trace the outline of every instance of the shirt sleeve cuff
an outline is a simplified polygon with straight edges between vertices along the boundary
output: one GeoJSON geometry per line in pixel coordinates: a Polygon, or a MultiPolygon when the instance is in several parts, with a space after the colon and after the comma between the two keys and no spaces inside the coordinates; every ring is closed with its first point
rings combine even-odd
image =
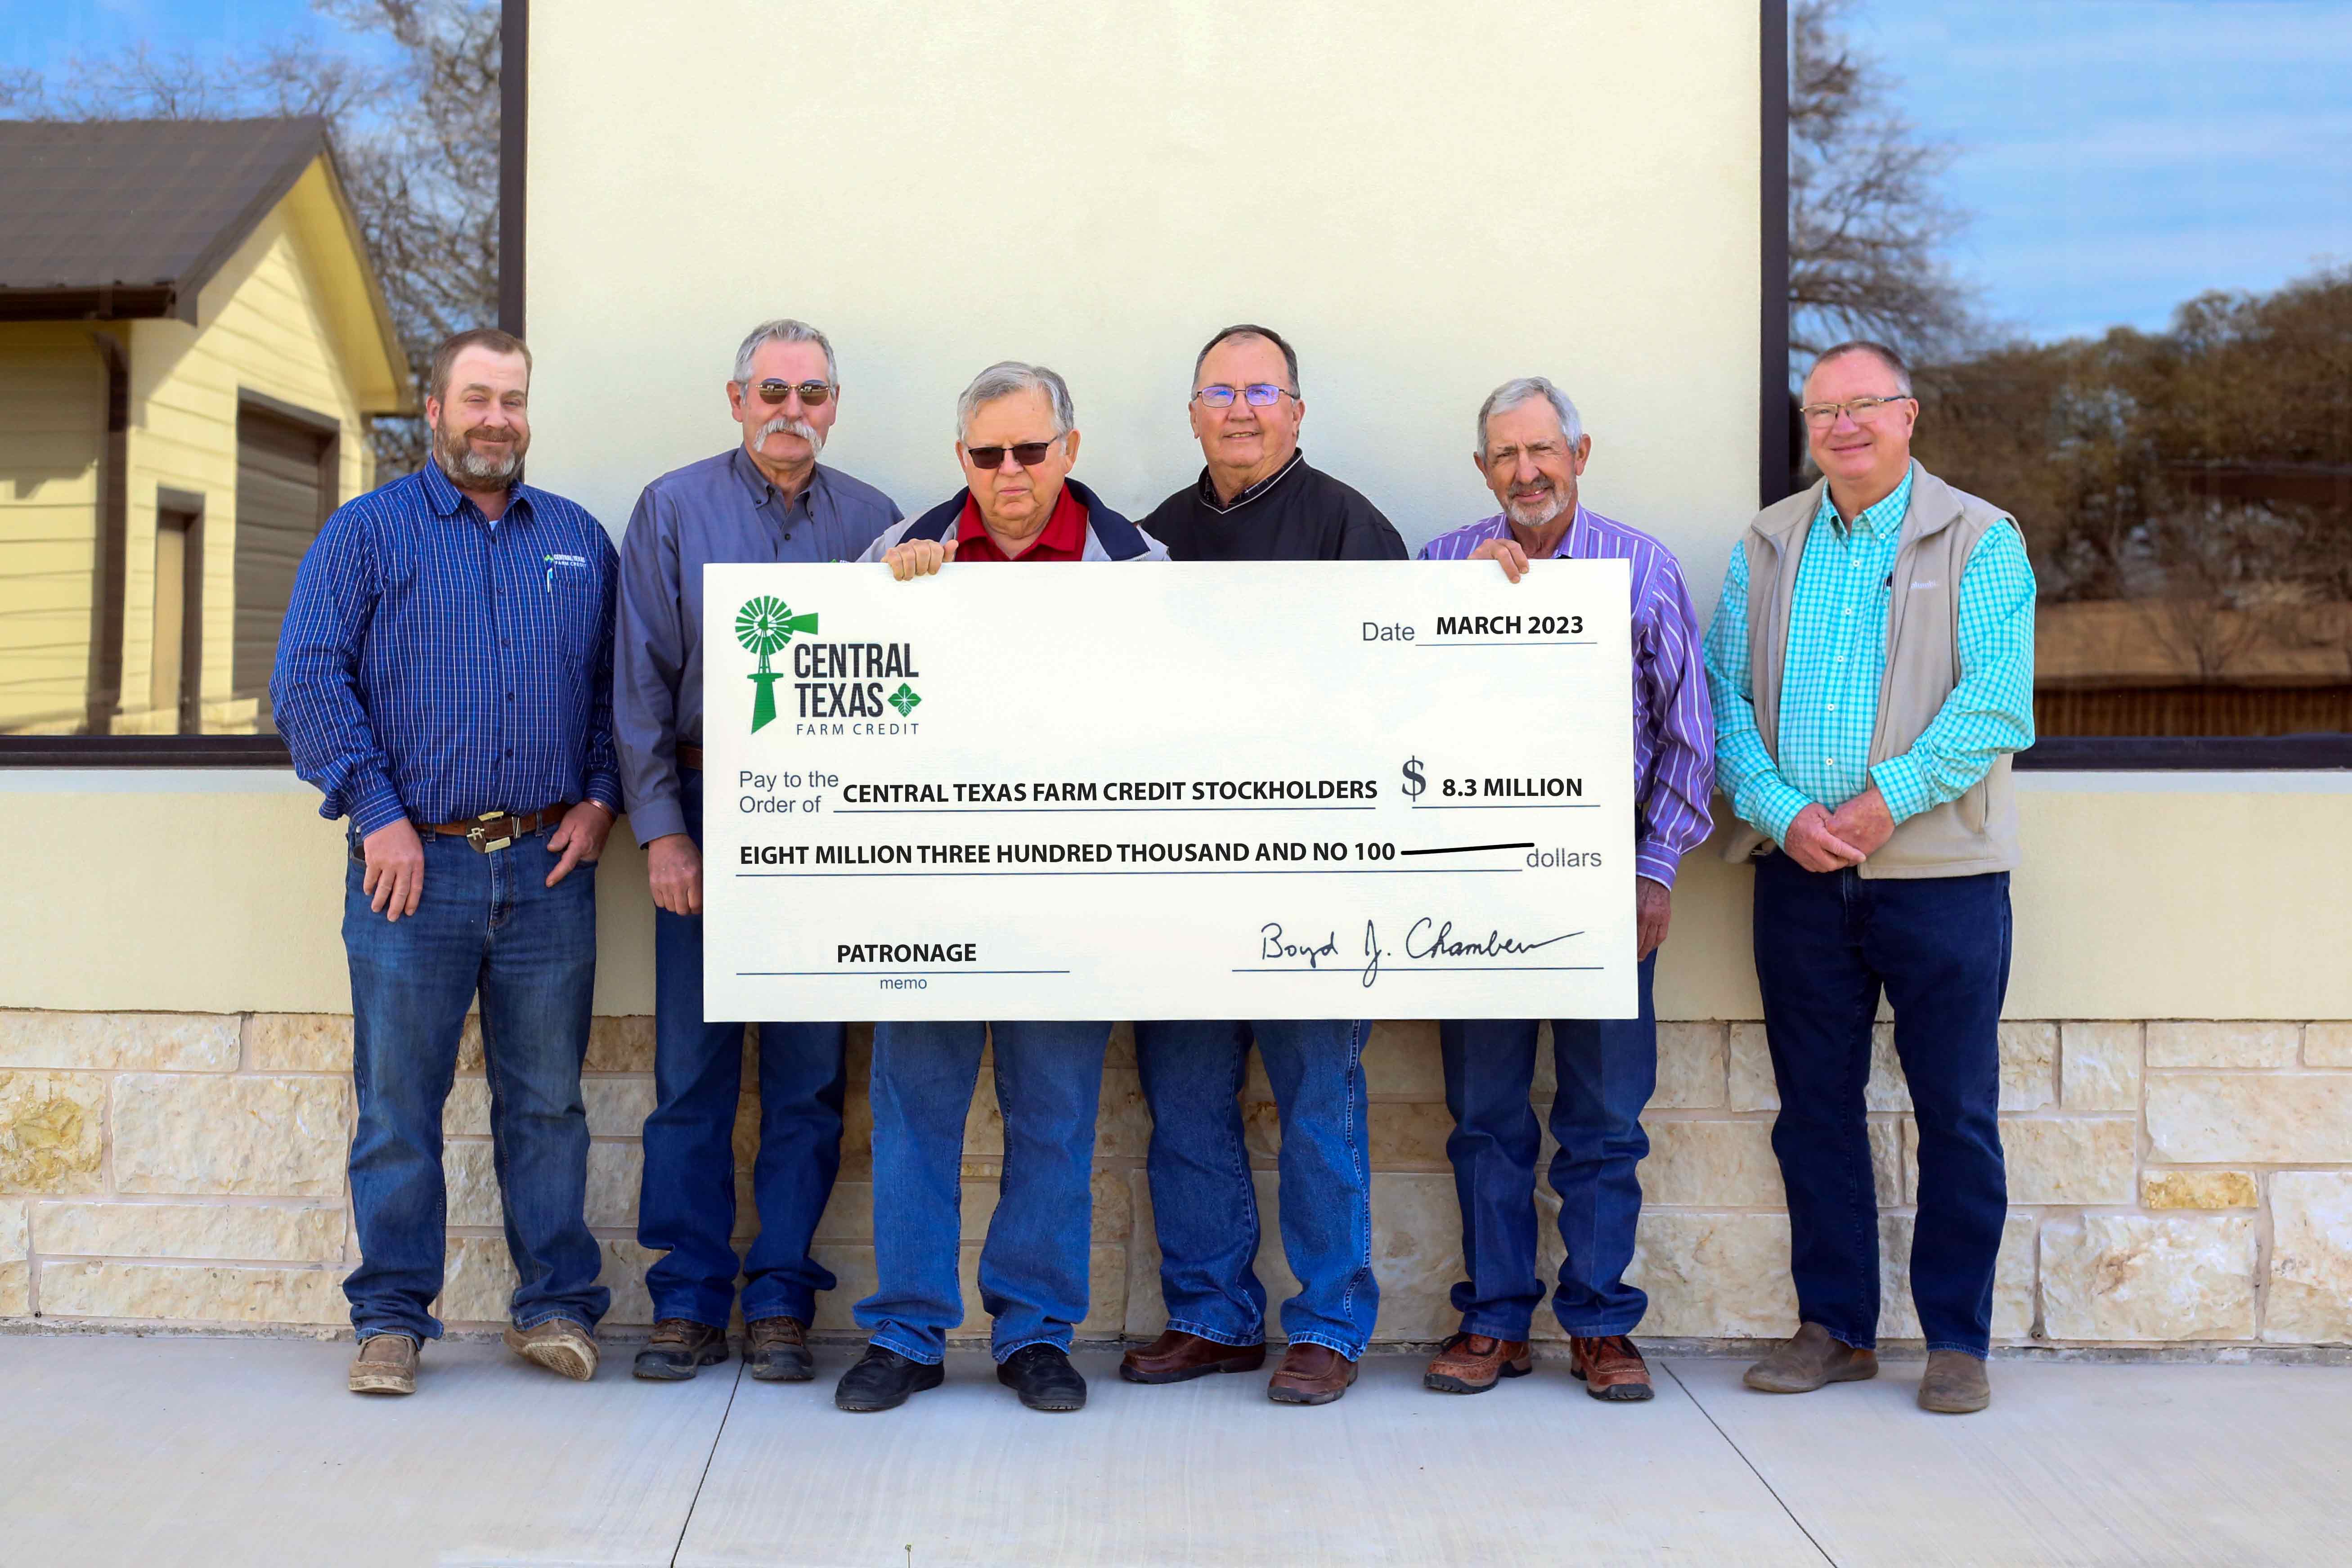
{"type": "Polygon", "coordinates": [[[656,838],[688,832],[685,815],[679,800],[673,796],[638,802],[629,812],[633,832],[641,847],[648,845],[656,838]]]}
{"type": "Polygon", "coordinates": [[[1775,844],[1785,844],[1791,824],[1805,808],[1814,803],[1802,792],[1784,783],[1770,788],[1761,803],[1754,820],[1755,825],[1768,835],[1775,844]]]}
{"type": "Polygon", "coordinates": [[[388,781],[377,777],[364,788],[354,792],[347,813],[354,827],[362,837],[406,816],[405,808],[388,781]]]}
{"type": "Polygon", "coordinates": [[[1680,856],[1660,847],[1645,844],[1637,847],[1635,869],[1637,877],[1649,879],[1670,889],[1674,887],[1680,856]]]}
{"type": "Polygon", "coordinates": [[[1899,824],[1937,804],[1929,789],[1922,767],[1907,753],[1881,762],[1870,769],[1870,775],[1885,800],[1893,821],[1899,824]]]}

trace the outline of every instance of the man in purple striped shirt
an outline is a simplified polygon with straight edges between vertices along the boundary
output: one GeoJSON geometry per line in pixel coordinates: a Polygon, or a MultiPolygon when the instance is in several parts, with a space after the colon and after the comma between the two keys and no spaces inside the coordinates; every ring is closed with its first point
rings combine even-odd
{"type": "MultiPolygon", "coordinates": [[[[1421,560],[1495,560],[1515,584],[1539,560],[1622,558],[1631,562],[1639,1016],[1624,1020],[1556,1019],[1551,1026],[1558,1084],[1549,1122],[1559,1146],[1549,1167],[1565,1250],[1553,1307],[1570,1341],[1571,1369],[1596,1399],[1636,1402],[1653,1397],[1649,1371],[1628,1336],[1646,1310],[1646,1296],[1621,1278],[1632,1258],[1642,1196],[1635,1168],[1649,1148],[1639,1119],[1656,1084],[1655,955],[1671,922],[1671,892],[1680,858],[1707,837],[1714,773],[1714,725],[1696,616],[1674,555],[1656,539],[1580,507],[1577,489],[1592,446],[1571,401],[1544,377],[1506,382],[1479,409],[1476,463],[1504,511],[1436,538],[1421,552],[1421,560]]],[[[1538,1020],[1450,1020],[1440,1026],[1446,1098],[1457,1126],[1447,1142],[1461,1209],[1466,1278],[1451,1293],[1463,1322],[1429,1366],[1424,1385],[1439,1392],[1477,1394],[1532,1369],[1528,1338],[1545,1288],[1538,1274],[1533,1184],[1541,1133],[1530,1102],[1538,1020]]]]}

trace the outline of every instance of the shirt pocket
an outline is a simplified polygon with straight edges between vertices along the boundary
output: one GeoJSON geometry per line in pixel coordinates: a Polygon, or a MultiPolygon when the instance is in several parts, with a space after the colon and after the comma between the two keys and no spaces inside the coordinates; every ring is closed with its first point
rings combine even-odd
{"type": "Polygon", "coordinates": [[[540,589],[546,602],[552,647],[567,668],[593,668],[601,651],[597,646],[602,622],[604,585],[600,565],[593,559],[576,552],[552,552],[542,556],[540,589]]]}

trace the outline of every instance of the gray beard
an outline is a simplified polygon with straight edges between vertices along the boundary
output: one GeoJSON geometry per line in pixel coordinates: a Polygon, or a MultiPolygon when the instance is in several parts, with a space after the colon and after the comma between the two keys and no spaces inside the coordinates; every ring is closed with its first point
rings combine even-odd
{"type": "Polygon", "coordinates": [[[1528,507],[1507,502],[1505,508],[1506,515],[1510,521],[1518,527],[1529,529],[1541,529],[1556,520],[1567,510],[1565,499],[1555,489],[1548,502],[1528,507]]]}
{"type": "Polygon", "coordinates": [[[461,438],[453,440],[438,427],[433,433],[432,449],[436,462],[453,482],[478,488],[513,486],[521,477],[527,441],[510,443],[503,458],[476,452],[461,438]]]}

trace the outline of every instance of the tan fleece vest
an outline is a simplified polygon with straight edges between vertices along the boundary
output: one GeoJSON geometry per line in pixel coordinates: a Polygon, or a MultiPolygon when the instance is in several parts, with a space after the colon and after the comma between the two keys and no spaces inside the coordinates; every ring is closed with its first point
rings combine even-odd
{"type": "MultiPolygon", "coordinates": [[[[1872,765],[1909,751],[1958,682],[1958,610],[1961,574],[1978,540],[2009,514],[1935,478],[1914,461],[1911,498],[1891,579],[1886,662],[1867,762],[1872,765]]],[[[2003,754],[1980,782],[1958,798],[1897,824],[1891,840],[1858,868],[1864,878],[1916,879],[2013,870],[2021,862],[2020,842],[2009,755],[2003,754]]],[[[1765,748],[1778,760],[1780,691],[1794,588],[1810,527],[1822,501],[1826,480],[1762,510],[1743,539],[1748,571],[1748,616],[1753,707],[1765,748]]],[[[1773,847],[1766,836],[1742,822],[1723,846],[1726,859],[1746,861],[1773,847]]]]}

